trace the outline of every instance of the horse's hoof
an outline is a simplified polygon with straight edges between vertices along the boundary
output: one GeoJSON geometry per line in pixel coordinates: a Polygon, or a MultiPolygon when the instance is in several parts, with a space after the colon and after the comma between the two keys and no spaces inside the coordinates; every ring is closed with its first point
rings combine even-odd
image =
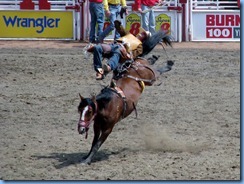
{"type": "Polygon", "coordinates": [[[168,60],[167,63],[169,66],[173,66],[174,64],[175,63],[171,60],[168,60]]]}
{"type": "Polygon", "coordinates": [[[152,55],[153,58],[157,60],[160,56],[160,55],[155,56],[157,55],[152,55]]]}
{"type": "Polygon", "coordinates": [[[90,163],[86,163],[82,162],[80,164],[84,166],[90,165],[90,163]]]}
{"type": "Polygon", "coordinates": [[[91,161],[87,160],[83,160],[79,163],[81,163],[81,165],[90,165],[91,163],[91,161]]]}

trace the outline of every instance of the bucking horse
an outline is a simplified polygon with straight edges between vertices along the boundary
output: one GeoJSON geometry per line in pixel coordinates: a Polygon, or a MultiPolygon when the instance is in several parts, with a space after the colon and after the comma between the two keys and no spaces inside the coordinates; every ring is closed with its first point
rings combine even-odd
{"type": "Polygon", "coordinates": [[[157,44],[162,43],[167,46],[171,46],[172,42],[171,37],[164,31],[160,30],[143,42],[143,53],[138,57],[132,61],[127,61],[121,64],[114,72],[110,85],[103,88],[99,94],[90,98],[86,98],[80,95],[80,102],[78,108],[79,115],[80,115],[78,123],[78,130],[79,134],[84,134],[87,139],[89,127],[93,122],[94,136],[91,148],[88,154],[83,158],[82,163],[86,164],[90,164],[94,156],[112,131],[116,123],[130,115],[134,110],[137,114],[136,108],[138,101],[142,93],[146,86],[150,86],[154,84],[158,76],[165,72],[170,71],[174,63],[172,61],[168,61],[166,65],[156,70],[150,66],[158,59],[157,57],[146,59],[145,56],[152,51],[157,44]]]}

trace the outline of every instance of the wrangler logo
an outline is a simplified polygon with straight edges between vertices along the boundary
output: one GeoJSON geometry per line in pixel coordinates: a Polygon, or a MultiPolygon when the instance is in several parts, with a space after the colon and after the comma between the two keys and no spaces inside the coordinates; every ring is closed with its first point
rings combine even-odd
{"type": "Polygon", "coordinates": [[[49,18],[46,16],[45,16],[42,18],[19,18],[18,16],[10,17],[3,16],[4,21],[6,26],[8,27],[10,26],[14,27],[31,28],[37,28],[36,32],[40,34],[41,33],[43,32],[45,28],[58,28],[59,24],[60,18],[49,18]]]}

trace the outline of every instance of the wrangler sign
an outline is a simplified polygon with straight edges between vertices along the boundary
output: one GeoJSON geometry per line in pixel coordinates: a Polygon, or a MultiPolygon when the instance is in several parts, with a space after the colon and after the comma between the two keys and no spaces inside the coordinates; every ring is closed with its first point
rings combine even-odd
{"type": "Polygon", "coordinates": [[[0,11],[0,23],[1,27],[0,32],[0,37],[3,38],[58,38],[62,39],[64,38],[71,39],[73,36],[73,12],[71,11],[13,11],[0,11]]]}

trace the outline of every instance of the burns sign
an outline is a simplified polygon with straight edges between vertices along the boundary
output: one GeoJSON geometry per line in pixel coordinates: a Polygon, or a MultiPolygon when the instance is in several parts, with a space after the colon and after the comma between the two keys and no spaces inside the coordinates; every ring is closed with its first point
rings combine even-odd
{"type": "Polygon", "coordinates": [[[198,12],[193,16],[192,21],[192,40],[199,41],[240,41],[240,13],[236,12],[217,12],[219,13],[211,12],[198,12]]]}
{"type": "Polygon", "coordinates": [[[228,38],[240,38],[240,15],[238,14],[235,15],[231,14],[207,14],[206,17],[206,38],[223,38],[221,39],[228,38]]]}

